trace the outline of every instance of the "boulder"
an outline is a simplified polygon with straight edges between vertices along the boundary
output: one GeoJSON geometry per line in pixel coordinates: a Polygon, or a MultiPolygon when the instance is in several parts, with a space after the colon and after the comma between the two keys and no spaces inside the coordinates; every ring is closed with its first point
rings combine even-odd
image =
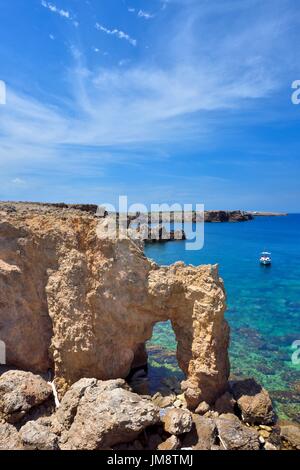
{"type": "Polygon", "coordinates": [[[8,423],[0,423],[0,451],[3,450],[22,450],[22,446],[18,432],[14,426],[8,423]]]}
{"type": "Polygon", "coordinates": [[[275,419],[275,415],[270,397],[267,391],[258,384],[254,379],[250,378],[245,380],[235,381],[231,383],[231,387],[233,395],[236,400],[242,416],[243,420],[251,424],[266,424],[266,425],[274,423],[275,419]]]}
{"type": "Polygon", "coordinates": [[[166,408],[172,406],[173,404],[176,400],[176,395],[172,394],[171,395],[163,396],[158,392],[158,393],[154,395],[153,399],[152,399],[155,405],[161,408],[166,408]]]}
{"type": "Polygon", "coordinates": [[[19,433],[22,444],[25,450],[37,450],[41,451],[46,450],[59,450],[58,441],[58,436],[51,432],[51,428],[42,424],[38,422],[33,421],[29,421],[21,428],[19,433]]]}
{"type": "Polygon", "coordinates": [[[177,436],[173,435],[172,436],[158,446],[158,450],[163,451],[170,451],[179,449],[181,443],[177,436]]]}
{"type": "Polygon", "coordinates": [[[125,381],[120,379],[103,382],[91,379],[83,379],[72,386],[61,401],[61,405],[53,419],[53,431],[60,434],[60,448],[64,450],[94,450],[107,449],[117,444],[134,441],[143,430],[159,422],[159,409],[149,400],[129,391],[125,381]]]}
{"type": "Polygon", "coordinates": [[[201,415],[205,415],[210,409],[210,405],[203,401],[197,407],[195,411],[195,413],[201,415]]]}
{"type": "Polygon", "coordinates": [[[194,450],[210,450],[214,444],[216,439],[216,427],[215,423],[213,419],[195,414],[193,416],[193,425],[191,430],[183,439],[182,443],[184,447],[190,447],[194,450]]]}
{"type": "Polygon", "coordinates": [[[242,424],[239,419],[235,415],[229,414],[224,414],[217,418],[216,422],[220,443],[223,450],[259,450],[260,446],[258,433],[253,429],[242,424]]]}
{"type": "Polygon", "coordinates": [[[46,401],[52,395],[52,389],[42,377],[33,374],[29,372],[11,370],[4,373],[0,378],[0,417],[11,424],[19,421],[34,407],[46,401]]]}
{"type": "Polygon", "coordinates": [[[285,442],[295,449],[300,450],[300,426],[298,426],[290,424],[291,425],[282,425],[281,428],[281,436],[284,442],[285,442]]]}
{"type": "Polygon", "coordinates": [[[176,408],[172,408],[174,409],[169,409],[166,413],[162,418],[162,423],[163,421],[165,431],[173,435],[177,436],[182,434],[187,433],[191,430],[192,426],[192,417],[191,413],[187,410],[176,408]]]}

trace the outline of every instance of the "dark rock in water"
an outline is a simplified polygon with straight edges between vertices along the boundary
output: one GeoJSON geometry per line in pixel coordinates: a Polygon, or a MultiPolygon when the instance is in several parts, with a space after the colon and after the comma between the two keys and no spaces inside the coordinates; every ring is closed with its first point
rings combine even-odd
{"type": "Polygon", "coordinates": [[[229,414],[224,414],[219,417],[216,421],[221,448],[228,450],[259,450],[260,446],[259,440],[259,436],[256,430],[250,428],[245,426],[240,421],[235,415],[229,414]]]}
{"type": "Polygon", "coordinates": [[[259,385],[253,378],[232,382],[231,383],[231,389],[234,397],[240,410],[243,420],[251,424],[272,424],[275,419],[272,403],[268,392],[259,385]]]}
{"type": "Polygon", "coordinates": [[[273,368],[269,367],[270,366],[263,364],[261,364],[256,367],[257,371],[258,371],[264,374],[265,375],[276,375],[277,371],[273,368]]]}
{"type": "Polygon", "coordinates": [[[194,451],[195,450],[210,450],[214,444],[216,439],[216,425],[213,419],[206,417],[194,414],[193,417],[193,425],[191,431],[183,437],[182,444],[184,448],[188,448],[192,447],[194,451]]]}

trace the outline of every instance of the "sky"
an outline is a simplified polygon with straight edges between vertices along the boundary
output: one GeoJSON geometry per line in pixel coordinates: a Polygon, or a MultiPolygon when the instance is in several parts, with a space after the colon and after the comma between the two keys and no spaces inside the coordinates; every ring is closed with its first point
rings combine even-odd
{"type": "Polygon", "coordinates": [[[300,6],[297,0],[142,0],[0,0],[0,78],[6,85],[6,104],[0,104],[0,200],[15,200],[81,203],[117,203],[119,195],[127,195],[130,203],[169,203],[204,204],[206,209],[232,209],[300,212],[300,106],[292,103],[292,83],[300,78],[300,6]]]}

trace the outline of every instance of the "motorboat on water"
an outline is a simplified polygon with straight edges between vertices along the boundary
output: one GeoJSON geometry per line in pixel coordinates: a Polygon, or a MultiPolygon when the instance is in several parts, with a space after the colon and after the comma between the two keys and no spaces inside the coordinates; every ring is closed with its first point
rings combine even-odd
{"type": "Polygon", "coordinates": [[[263,265],[270,265],[272,261],[271,257],[271,253],[265,251],[261,253],[260,259],[260,263],[263,265]]]}

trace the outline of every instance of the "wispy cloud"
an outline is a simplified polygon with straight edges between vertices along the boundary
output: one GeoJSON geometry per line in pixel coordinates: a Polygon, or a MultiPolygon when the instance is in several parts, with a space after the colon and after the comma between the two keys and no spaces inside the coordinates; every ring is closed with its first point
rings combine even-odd
{"type": "Polygon", "coordinates": [[[133,7],[129,7],[128,10],[128,12],[132,13],[136,13],[139,18],[143,18],[147,20],[155,17],[155,15],[146,11],[141,9],[139,10],[133,7]]]}
{"type": "Polygon", "coordinates": [[[42,0],[41,3],[42,6],[50,10],[50,11],[59,15],[62,17],[69,19],[71,18],[71,16],[70,12],[66,10],[60,9],[55,5],[51,3],[44,0],[42,0]]]}
{"type": "Polygon", "coordinates": [[[71,13],[67,10],[61,9],[54,4],[46,1],[47,0],[41,0],[41,4],[43,7],[65,19],[72,21],[73,25],[76,27],[80,26],[79,25],[79,23],[71,13]]]}
{"type": "Polygon", "coordinates": [[[143,10],[139,10],[138,13],[138,17],[140,17],[146,19],[151,19],[155,17],[155,15],[150,13],[143,10]]]}
{"type": "Polygon", "coordinates": [[[95,24],[96,29],[105,33],[109,35],[112,35],[118,37],[119,39],[123,39],[129,42],[132,46],[136,46],[137,44],[137,40],[130,37],[130,35],[120,30],[116,29],[109,29],[98,23],[95,24]]]}
{"type": "MultiPolygon", "coordinates": [[[[108,146],[140,146],[144,149],[146,145],[195,141],[201,144],[213,134],[221,123],[228,122],[224,112],[243,112],[262,99],[272,96],[286,80],[287,66],[283,66],[290,52],[286,31],[291,27],[290,18],[283,15],[272,16],[272,9],[267,16],[265,9],[250,17],[247,10],[243,21],[233,24],[230,30],[211,29],[210,19],[217,14],[211,5],[205,12],[202,8],[186,14],[182,20],[182,15],[162,34],[156,47],[157,57],[168,57],[167,65],[163,62],[133,61],[126,67],[114,66],[85,68],[80,64],[85,62],[85,51],[73,46],[72,51],[75,63],[69,78],[68,102],[64,94],[61,98],[61,106],[42,103],[29,96],[9,91],[8,104],[1,109],[0,133],[1,137],[0,162],[7,162],[7,155],[13,155],[15,159],[31,160],[44,158],[50,161],[70,158],[71,150],[82,158],[92,150],[99,153],[108,146]],[[205,42],[198,39],[200,35],[206,38],[205,42]],[[277,58],[281,57],[280,68],[277,58]]],[[[129,41],[133,46],[137,43],[129,35],[117,29],[109,29],[97,23],[96,28],[105,33],[129,41]]],[[[224,21],[223,12],[219,12],[220,20],[224,21]]]]}

